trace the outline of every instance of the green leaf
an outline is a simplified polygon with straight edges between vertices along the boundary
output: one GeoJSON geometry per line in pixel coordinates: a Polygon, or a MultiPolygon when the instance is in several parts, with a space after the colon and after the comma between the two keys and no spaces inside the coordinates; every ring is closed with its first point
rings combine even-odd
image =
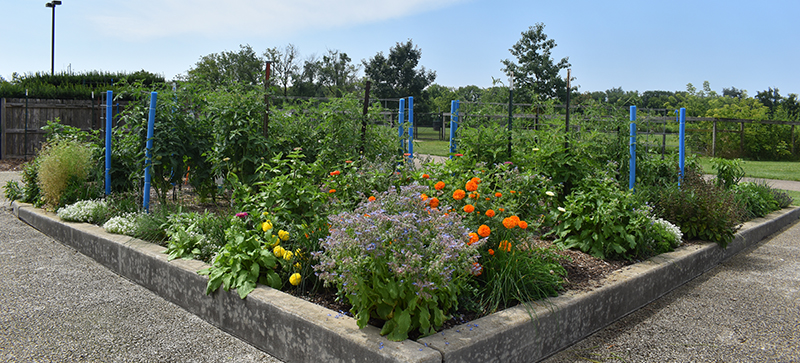
{"type": "Polygon", "coordinates": [[[392,316],[391,315],[394,309],[394,306],[382,302],[377,305],[376,312],[381,319],[384,320],[388,320],[392,318],[392,316]]]}
{"type": "Polygon", "coordinates": [[[248,294],[254,290],[256,286],[255,282],[251,281],[245,281],[245,283],[237,288],[237,291],[241,299],[244,299],[248,294]]]}

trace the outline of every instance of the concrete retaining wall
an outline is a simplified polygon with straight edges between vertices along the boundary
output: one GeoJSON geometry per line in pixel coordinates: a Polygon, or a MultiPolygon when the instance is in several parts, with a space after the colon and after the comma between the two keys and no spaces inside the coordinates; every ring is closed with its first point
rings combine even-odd
{"type": "Polygon", "coordinates": [[[726,250],[711,243],[686,246],[616,272],[609,276],[602,287],[589,292],[571,292],[557,297],[534,303],[531,309],[517,306],[417,341],[391,342],[380,336],[377,328],[358,329],[354,319],[336,312],[268,287],[260,286],[242,301],[235,292],[218,291],[210,295],[205,294],[207,277],[195,273],[208,265],[198,261],[180,260],[168,261],[163,247],[128,237],[106,233],[102,228],[88,224],[63,222],[55,215],[27,205],[14,203],[12,208],[17,217],[55,239],[94,259],[111,270],[147,288],[225,331],[284,361],[294,362],[529,362],[542,359],[580,340],[620,318],[642,307],[798,219],[800,207],[771,213],[768,217],[746,223],[726,250]]]}

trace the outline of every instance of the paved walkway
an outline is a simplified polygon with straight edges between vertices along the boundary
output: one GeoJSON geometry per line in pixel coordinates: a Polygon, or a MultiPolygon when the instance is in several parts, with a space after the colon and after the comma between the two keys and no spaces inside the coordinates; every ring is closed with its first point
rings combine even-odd
{"type": "MultiPolygon", "coordinates": [[[[267,354],[224,332],[146,289],[112,272],[93,260],[46,236],[17,219],[8,209],[8,201],[0,193],[0,362],[281,362],[267,354]]],[[[16,173],[0,172],[0,186],[4,186],[7,180],[17,178],[16,173]]]]}
{"type": "Polygon", "coordinates": [[[582,362],[800,362],[800,223],[796,222],[780,232],[766,239],[753,248],[744,251],[692,281],[548,359],[546,363],[582,362]]]}

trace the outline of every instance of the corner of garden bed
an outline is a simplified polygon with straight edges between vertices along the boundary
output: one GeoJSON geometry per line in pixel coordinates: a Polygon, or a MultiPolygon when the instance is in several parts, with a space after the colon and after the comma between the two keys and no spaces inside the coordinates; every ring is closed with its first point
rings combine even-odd
{"type": "Polygon", "coordinates": [[[475,362],[482,361],[529,362],[546,358],[649,303],[800,218],[800,208],[788,208],[744,224],[726,250],[712,243],[689,245],[612,273],[599,288],[586,292],[569,292],[560,296],[505,310],[415,341],[392,342],[380,336],[377,327],[358,328],[353,318],[268,287],[260,286],[244,299],[240,299],[237,293],[220,290],[210,295],[205,294],[207,277],[198,275],[197,271],[209,265],[193,260],[167,260],[163,247],[128,237],[106,233],[102,228],[90,224],[62,222],[55,214],[22,203],[12,203],[13,213],[20,219],[53,238],[72,247],[115,272],[145,287],[223,330],[284,361],[291,362],[475,362]]]}

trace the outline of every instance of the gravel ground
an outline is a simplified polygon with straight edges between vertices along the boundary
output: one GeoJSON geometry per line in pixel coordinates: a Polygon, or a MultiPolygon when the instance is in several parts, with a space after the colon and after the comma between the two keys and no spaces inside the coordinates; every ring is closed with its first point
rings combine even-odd
{"type": "MultiPolygon", "coordinates": [[[[17,219],[8,209],[8,202],[2,194],[0,213],[0,361],[13,362],[276,362],[280,361],[222,331],[144,288],[108,270],[91,259],[44,235],[17,219]]],[[[0,185],[4,186],[7,180],[18,178],[16,173],[0,172],[0,185]]]]}
{"type": "Polygon", "coordinates": [[[796,222],[750,249],[746,250],[701,276],[654,302],[551,357],[545,363],[575,362],[800,362],[800,223],[796,222]]]}

